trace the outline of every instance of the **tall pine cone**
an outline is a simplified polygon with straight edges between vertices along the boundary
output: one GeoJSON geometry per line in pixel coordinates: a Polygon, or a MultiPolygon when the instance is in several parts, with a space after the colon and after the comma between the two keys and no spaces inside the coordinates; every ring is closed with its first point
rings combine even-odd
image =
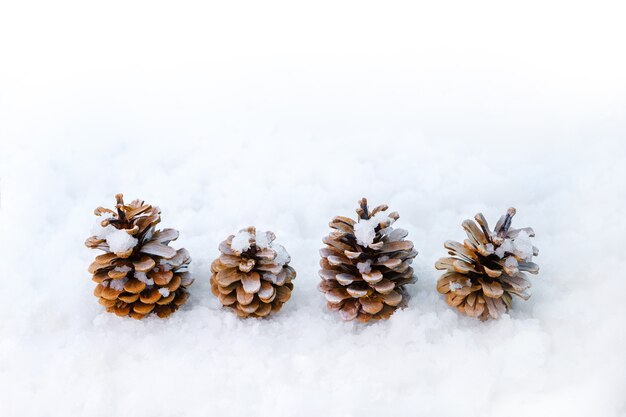
{"type": "Polygon", "coordinates": [[[540,268],[532,262],[533,256],[538,256],[538,249],[532,245],[530,238],[536,236],[532,228],[515,229],[510,228],[513,216],[517,213],[514,208],[510,208],[505,215],[500,218],[493,233],[489,228],[484,216],[480,213],[475,216],[475,221],[465,220],[462,224],[469,238],[462,244],[448,240],[444,245],[452,256],[437,260],[436,269],[448,271],[437,281],[437,291],[446,295],[446,302],[464,314],[486,320],[490,317],[496,319],[510,309],[513,294],[526,300],[530,297],[525,290],[531,286],[524,272],[537,274],[540,268]]]}
{"type": "Polygon", "coordinates": [[[136,319],[140,319],[153,312],[163,319],[178,309],[188,298],[187,288],[193,281],[186,270],[191,260],[188,253],[185,249],[176,250],[167,245],[179,237],[179,232],[173,229],[166,229],[155,231],[155,227],[160,221],[160,210],[139,200],[135,200],[128,205],[124,205],[123,194],[117,194],[115,210],[99,207],[93,212],[100,218],[92,236],[85,243],[88,248],[104,250],[104,254],[97,256],[88,271],[93,274],[93,281],[99,283],[93,293],[108,311],[120,316],[130,316],[136,319]]]}
{"type": "Polygon", "coordinates": [[[233,309],[236,314],[241,317],[264,317],[281,309],[283,304],[289,300],[293,287],[292,281],[296,276],[295,270],[289,266],[290,257],[284,247],[274,242],[276,236],[271,232],[257,232],[253,226],[240,231],[235,235],[231,235],[219,245],[220,256],[214,260],[211,266],[212,276],[210,280],[212,293],[219,298],[220,302],[225,306],[233,309]]]}
{"type": "Polygon", "coordinates": [[[404,239],[409,233],[405,230],[390,227],[400,216],[395,212],[387,214],[388,205],[381,205],[369,211],[366,198],[359,200],[360,207],[356,210],[358,217],[358,221],[339,216],[334,218],[328,225],[335,230],[322,240],[327,245],[320,252],[322,258],[320,264],[322,269],[318,272],[322,279],[319,288],[325,295],[329,309],[338,310],[343,320],[357,319],[363,322],[389,318],[398,307],[404,307],[409,299],[404,285],[415,282],[411,264],[417,253],[412,242],[404,239]]]}

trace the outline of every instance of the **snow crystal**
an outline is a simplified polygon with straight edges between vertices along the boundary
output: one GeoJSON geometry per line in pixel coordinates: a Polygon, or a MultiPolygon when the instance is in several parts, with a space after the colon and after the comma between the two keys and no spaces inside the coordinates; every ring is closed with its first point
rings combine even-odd
{"type": "Polygon", "coordinates": [[[231,247],[235,252],[242,253],[250,248],[250,244],[251,236],[249,232],[242,230],[235,235],[231,243],[231,247]]]}
{"type": "Polygon", "coordinates": [[[506,238],[503,242],[496,250],[495,253],[499,258],[504,258],[506,253],[512,253],[514,249],[513,242],[512,244],[512,239],[506,238]]]}
{"type": "Polygon", "coordinates": [[[146,273],[142,272],[137,272],[137,271],[134,273],[134,277],[138,280],[144,283],[149,286],[154,285],[154,280],[150,278],[147,277],[146,273]]]}
{"type": "Polygon", "coordinates": [[[170,294],[170,292],[168,288],[164,287],[160,288],[159,287],[158,292],[164,297],[168,297],[170,294]]]}
{"type": "Polygon", "coordinates": [[[258,232],[256,235],[256,246],[262,249],[269,248],[271,245],[268,238],[268,233],[266,232],[258,232]]]}
{"type": "Polygon", "coordinates": [[[106,219],[112,217],[112,213],[105,213],[97,218],[96,223],[92,229],[92,235],[100,239],[105,239],[111,251],[117,253],[124,252],[133,247],[138,243],[137,239],[131,236],[122,229],[118,229],[111,225],[110,224],[105,227],[101,227],[101,222],[106,219]]]}
{"type": "Polygon", "coordinates": [[[125,230],[121,229],[116,229],[114,232],[108,233],[106,237],[106,241],[111,251],[117,253],[121,252],[125,252],[134,247],[138,243],[137,239],[129,235],[125,230]]]}
{"type": "Polygon", "coordinates": [[[371,272],[371,267],[372,261],[370,260],[366,260],[365,262],[361,262],[357,263],[357,268],[361,274],[367,274],[371,272]]]}
{"type": "Polygon", "coordinates": [[[112,213],[105,213],[97,217],[96,221],[93,226],[91,232],[92,235],[100,239],[105,239],[108,234],[116,230],[116,228],[110,224],[105,227],[102,227],[101,224],[104,220],[112,217],[112,213]]]}
{"type": "Polygon", "coordinates": [[[126,278],[110,280],[109,287],[117,291],[121,291],[124,289],[124,285],[128,282],[128,278],[124,277],[126,278]]]}
{"type": "Polygon", "coordinates": [[[358,244],[365,246],[369,246],[373,241],[375,237],[375,227],[377,226],[368,220],[361,220],[354,225],[354,231],[358,244]]]}
{"type": "Polygon", "coordinates": [[[283,265],[287,264],[290,260],[290,256],[286,250],[282,245],[278,244],[272,244],[271,247],[275,250],[277,254],[275,260],[274,258],[274,263],[278,264],[279,265],[283,265]]]}
{"type": "Polygon", "coordinates": [[[526,260],[531,260],[533,255],[533,246],[530,237],[527,232],[522,230],[515,239],[507,238],[504,241],[501,246],[498,247],[495,252],[498,257],[503,258],[505,257],[507,253],[514,254],[519,257],[526,260]]]}
{"type": "Polygon", "coordinates": [[[512,256],[506,258],[505,265],[508,268],[517,268],[518,266],[518,262],[516,258],[512,256]]]}
{"type": "Polygon", "coordinates": [[[170,260],[163,258],[159,261],[159,264],[162,270],[165,271],[169,271],[173,269],[173,266],[171,262],[173,260],[169,259],[170,260]]]}
{"type": "Polygon", "coordinates": [[[358,243],[361,245],[366,247],[373,243],[376,234],[375,229],[381,222],[389,218],[385,212],[381,211],[374,216],[369,219],[360,219],[354,226],[354,233],[358,243]]]}
{"type": "Polygon", "coordinates": [[[121,265],[123,266],[118,266],[113,269],[114,271],[121,272],[127,272],[133,269],[126,265],[121,265]]]}
{"type": "Polygon", "coordinates": [[[515,251],[516,255],[523,259],[527,260],[531,260],[533,255],[533,246],[530,235],[526,231],[522,230],[514,240],[515,251]]]}
{"type": "Polygon", "coordinates": [[[449,285],[450,291],[454,292],[459,289],[463,288],[463,285],[457,282],[450,282],[449,285]]]}

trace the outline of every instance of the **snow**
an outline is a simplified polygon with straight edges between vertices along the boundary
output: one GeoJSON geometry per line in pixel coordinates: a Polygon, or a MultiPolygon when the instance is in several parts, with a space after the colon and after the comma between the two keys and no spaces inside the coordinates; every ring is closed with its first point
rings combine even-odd
{"type": "Polygon", "coordinates": [[[495,250],[495,254],[501,258],[505,257],[507,253],[516,255],[523,259],[530,261],[533,257],[533,245],[530,237],[527,232],[522,230],[519,233],[517,237],[513,239],[507,237],[500,246],[495,250]]]}
{"type": "Polygon", "coordinates": [[[375,237],[375,228],[377,225],[370,219],[367,220],[359,219],[359,222],[354,225],[354,233],[358,243],[365,247],[369,246],[373,241],[375,237]]]}
{"type": "Polygon", "coordinates": [[[0,415],[25,417],[106,416],[283,416],[540,417],[553,415],[623,417],[626,410],[626,280],[622,273],[626,176],[626,62],[622,44],[626,36],[622,3],[543,2],[395,2],[391,5],[362,2],[181,2],[176,5],[137,1],[104,7],[99,2],[3,2],[0,22],[0,112],[0,293],[0,415]],[[118,191],[162,208],[160,228],[175,227],[181,234],[170,246],[190,250],[193,283],[187,303],[166,321],[154,317],[139,322],[106,313],[94,296],[88,265],[103,251],[85,248],[97,206],[113,208],[118,191]],[[365,325],[346,323],[328,309],[318,288],[319,250],[334,215],[354,217],[361,196],[374,205],[387,203],[419,253],[412,265],[419,280],[407,288],[410,305],[387,321],[365,325]],[[446,255],[445,240],[464,241],[463,221],[482,211],[492,228],[510,206],[517,207],[512,228],[533,227],[540,275],[529,275],[534,295],[526,302],[515,298],[513,310],[497,321],[483,322],[459,315],[436,291],[435,260],[446,255]],[[248,225],[275,232],[297,272],[293,295],[280,312],[265,320],[242,320],[223,308],[209,290],[210,267],[224,238],[248,225]]]}
{"type": "Polygon", "coordinates": [[[256,243],[257,247],[261,248],[262,249],[269,248],[271,245],[268,238],[267,233],[268,232],[257,232],[255,238],[256,243]]]}
{"type": "Polygon", "coordinates": [[[520,231],[517,237],[513,240],[513,244],[515,249],[515,254],[521,258],[527,260],[532,260],[533,254],[533,245],[530,237],[526,231],[520,231]]]}
{"type": "Polygon", "coordinates": [[[168,288],[162,287],[163,288],[159,288],[158,291],[161,295],[163,297],[168,297],[170,294],[170,292],[168,288]]]}
{"type": "Polygon", "coordinates": [[[122,291],[124,287],[124,285],[128,282],[128,278],[124,277],[125,278],[118,279],[114,279],[109,282],[109,287],[110,287],[118,291],[122,291]]]}
{"type": "Polygon", "coordinates": [[[91,230],[91,235],[95,236],[100,239],[105,239],[109,233],[114,232],[112,231],[118,230],[113,226],[109,224],[105,227],[102,227],[101,223],[106,219],[112,217],[110,213],[105,213],[100,216],[98,216],[91,230]]]}
{"type": "Polygon", "coordinates": [[[359,218],[357,223],[354,226],[354,232],[358,243],[363,246],[366,247],[373,243],[376,234],[375,229],[382,221],[389,219],[388,215],[386,211],[381,211],[367,220],[359,218]]]}
{"type": "Polygon", "coordinates": [[[505,265],[510,268],[511,267],[516,267],[518,266],[518,262],[516,258],[512,256],[508,256],[505,261],[505,265]]]}
{"type": "Polygon", "coordinates": [[[105,239],[111,251],[117,253],[124,252],[133,247],[138,243],[137,239],[131,236],[124,230],[118,229],[111,225],[110,224],[105,227],[101,225],[102,221],[111,217],[110,213],[105,213],[98,217],[90,233],[100,239],[105,239]]]}
{"type": "Polygon", "coordinates": [[[506,238],[502,243],[495,251],[495,254],[501,259],[505,257],[507,253],[513,253],[514,251],[513,239],[506,238]]]}
{"type": "Polygon", "coordinates": [[[276,258],[274,259],[274,263],[278,265],[284,265],[290,262],[291,258],[284,246],[281,245],[274,242],[273,242],[271,246],[276,252],[276,258]]]}
{"type": "Polygon", "coordinates": [[[136,272],[138,271],[134,272],[134,278],[150,286],[154,285],[154,280],[150,278],[148,278],[145,272],[136,272]]]}
{"type": "Polygon", "coordinates": [[[357,264],[357,268],[361,274],[369,274],[371,271],[371,266],[372,262],[371,260],[367,260],[364,262],[358,262],[357,264]]]}
{"type": "Polygon", "coordinates": [[[463,288],[463,285],[457,282],[450,282],[449,286],[450,290],[450,291],[454,292],[459,289],[463,288]]]}
{"type": "Polygon", "coordinates": [[[138,240],[130,235],[123,229],[117,229],[111,232],[106,235],[106,241],[111,251],[117,253],[124,252],[136,246],[138,240]]]}
{"type": "Polygon", "coordinates": [[[236,234],[232,240],[231,244],[231,248],[237,253],[242,253],[249,249],[251,245],[251,241],[252,237],[250,233],[244,230],[241,230],[236,234]]]}

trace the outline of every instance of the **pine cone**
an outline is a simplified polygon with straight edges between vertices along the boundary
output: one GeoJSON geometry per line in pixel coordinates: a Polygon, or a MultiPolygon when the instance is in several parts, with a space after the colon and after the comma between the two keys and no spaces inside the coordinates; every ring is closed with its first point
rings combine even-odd
{"type": "Polygon", "coordinates": [[[179,308],[188,298],[187,288],[193,281],[186,270],[191,260],[188,253],[185,249],[176,250],[168,246],[169,242],[178,239],[179,232],[173,229],[166,229],[155,231],[155,227],[160,221],[160,210],[139,200],[135,200],[128,205],[124,205],[123,194],[117,194],[115,210],[99,207],[93,212],[100,217],[93,235],[85,243],[87,247],[102,250],[107,253],[97,256],[88,271],[93,274],[93,281],[99,283],[93,293],[108,311],[120,316],[130,316],[136,319],[140,319],[154,311],[161,318],[167,317],[179,308]]]}
{"type": "Polygon", "coordinates": [[[333,230],[323,241],[327,246],[319,252],[322,257],[320,275],[322,279],[318,289],[324,292],[329,310],[338,310],[344,320],[357,319],[362,322],[389,318],[398,307],[404,307],[409,299],[404,285],[415,282],[411,265],[418,252],[413,249],[413,242],[404,239],[409,233],[404,229],[394,229],[390,226],[400,217],[397,212],[386,214],[387,205],[378,206],[370,212],[365,197],[358,202],[360,206],[356,211],[358,215],[358,222],[346,217],[337,216],[328,224],[333,230]]]}
{"type": "Polygon", "coordinates": [[[225,306],[233,309],[236,314],[241,317],[264,317],[281,309],[283,304],[289,300],[293,287],[292,281],[296,276],[295,270],[289,266],[290,257],[284,247],[274,242],[276,236],[271,232],[257,232],[253,226],[239,231],[238,235],[232,235],[220,244],[219,249],[221,254],[211,265],[212,276],[210,280],[212,293],[219,298],[220,302],[225,306]]]}
{"type": "Polygon", "coordinates": [[[437,282],[437,292],[446,295],[446,302],[464,314],[486,320],[490,317],[496,319],[510,309],[513,294],[526,300],[530,297],[525,290],[531,286],[526,276],[522,271],[537,274],[540,268],[532,262],[532,257],[538,255],[538,249],[532,245],[530,238],[536,236],[532,228],[510,229],[512,219],[516,212],[515,208],[510,208],[505,215],[500,218],[493,233],[489,228],[484,216],[480,213],[475,216],[475,221],[465,220],[462,224],[469,238],[462,244],[448,240],[444,245],[452,257],[441,258],[435,265],[438,270],[448,270],[437,282]]]}

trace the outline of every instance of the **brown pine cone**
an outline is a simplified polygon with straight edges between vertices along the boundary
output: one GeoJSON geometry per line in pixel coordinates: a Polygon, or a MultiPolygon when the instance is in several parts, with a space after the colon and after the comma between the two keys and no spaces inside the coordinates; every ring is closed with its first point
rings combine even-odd
{"type": "Polygon", "coordinates": [[[327,246],[319,252],[322,257],[320,275],[322,279],[319,288],[325,295],[329,309],[338,311],[343,320],[357,319],[363,322],[389,318],[398,307],[404,307],[409,299],[404,285],[416,282],[411,265],[417,253],[411,241],[405,240],[408,232],[402,229],[394,229],[390,226],[399,218],[398,212],[386,213],[387,205],[378,206],[370,212],[365,197],[358,202],[360,206],[356,211],[358,215],[358,221],[339,216],[334,218],[328,225],[334,230],[323,241],[327,246]]]}
{"type": "Polygon", "coordinates": [[[290,258],[284,247],[274,242],[276,236],[271,232],[257,232],[254,227],[249,227],[228,238],[218,246],[221,254],[211,265],[212,276],[210,280],[212,293],[219,298],[220,302],[225,306],[233,309],[236,314],[241,317],[264,317],[281,309],[283,304],[289,300],[293,287],[292,281],[296,276],[295,270],[289,266],[290,258]]]}
{"type": "Polygon", "coordinates": [[[99,207],[93,212],[100,218],[92,236],[85,243],[88,248],[104,250],[104,254],[97,256],[88,271],[93,274],[93,281],[99,283],[93,293],[106,310],[120,316],[130,316],[136,319],[140,319],[153,312],[161,318],[167,317],[186,301],[188,297],[187,287],[194,281],[186,270],[191,260],[188,253],[185,249],[176,250],[169,246],[169,242],[177,239],[180,233],[173,229],[155,230],[155,226],[160,222],[160,210],[139,200],[135,200],[128,205],[124,205],[123,194],[117,194],[115,210],[99,207]]]}
{"type": "Polygon", "coordinates": [[[523,271],[536,275],[540,269],[531,259],[538,254],[538,249],[532,245],[530,238],[536,236],[532,228],[510,229],[512,219],[516,212],[515,208],[510,208],[505,215],[500,218],[493,233],[489,228],[484,216],[480,213],[475,216],[475,221],[465,220],[462,224],[469,238],[462,243],[447,241],[444,246],[452,257],[441,258],[435,265],[438,270],[448,270],[437,282],[437,292],[446,295],[446,302],[462,313],[485,320],[492,318],[496,319],[510,309],[513,294],[527,301],[530,295],[525,292],[531,285],[523,271]]]}

